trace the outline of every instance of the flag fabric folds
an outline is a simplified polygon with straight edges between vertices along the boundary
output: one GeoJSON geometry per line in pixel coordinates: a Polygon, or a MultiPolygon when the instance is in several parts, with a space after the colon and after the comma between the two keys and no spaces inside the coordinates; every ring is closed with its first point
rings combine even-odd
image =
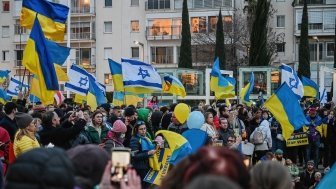
{"type": "Polygon", "coordinates": [[[327,92],[325,88],[320,88],[320,93],[319,91],[320,96],[320,100],[319,98],[321,104],[323,104],[327,103],[327,92]]]}
{"type": "Polygon", "coordinates": [[[131,92],[139,94],[143,94],[152,92],[157,91],[162,91],[162,83],[161,78],[157,71],[156,72],[155,68],[150,65],[140,61],[128,59],[122,59],[122,66],[123,82],[125,89],[127,92],[131,92]]]}
{"type": "Polygon", "coordinates": [[[9,101],[11,100],[11,96],[7,95],[7,92],[1,88],[0,89],[0,103],[4,104],[9,101]]]}
{"type": "Polygon", "coordinates": [[[77,94],[84,96],[86,96],[89,90],[89,77],[87,71],[80,67],[74,64],[70,67],[68,75],[72,77],[69,77],[69,82],[66,82],[65,85],[65,89],[66,89],[77,94]]]}
{"type": "Polygon", "coordinates": [[[163,78],[163,91],[166,92],[180,96],[185,97],[186,95],[185,87],[183,85],[177,78],[171,75],[167,74],[165,74],[163,78]]]}
{"type": "Polygon", "coordinates": [[[250,79],[249,78],[249,83],[241,90],[240,97],[241,101],[249,106],[253,105],[252,104],[252,101],[250,99],[250,95],[254,87],[254,74],[255,73],[251,72],[250,79]]]}
{"type": "Polygon", "coordinates": [[[12,96],[18,96],[18,95],[21,90],[21,88],[29,88],[29,86],[25,84],[22,84],[22,82],[14,78],[11,78],[9,85],[7,89],[7,95],[12,96]]]}
{"type": "Polygon", "coordinates": [[[33,77],[30,86],[31,84],[30,92],[31,94],[39,98],[42,104],[46,104],[46,105],[55,103],[54,102],[54,99],[55,91],[51,90],[47,90],[46,86],[42,83],[42,85],[37,75],[34,75],[33,77]]]}
{"type": "Polygon", "coordinates": [[[48,51],[43,33],[42,32],[41,27],[38,20],[35,19],[34,25],[30,34],[30,38],[28,39],[26,47],[24,51],[23,60],[23,64],[29,71],[38,76],[40,83],[40,85],[44,84],[48,90],[59,90],[58,79],[56,73],[55,67],[53,63],[49,52],[48,51]]]}
{"type": "Polygon", "coordinates": [[[167,142],[171,150],[172,154],[169,161],[172,165],[175,165],[184,158],[190,154],[191,154],[192,150],[191,146],[187,140],[181,135],[171,131],[161,130],[155,133],[156,136],[160,134],[162,135],[167,142]]]}
{"type": "Polygon", "coordinates": [[[335,188],[336,184],[336,163],[334,163],[331,167],[330,171],[326,174],[318,184],[316,188],[317,189],[328,189],[335,188]]]}
{"type": "Polygon", "coordinates": [[[41,100],[36,96],[31,94],[30,93],[29,98],[30,103],[34,103],[41,102],[41,100]]]}
{"type": "Polygon", "coordinates": [[[112,104],[115,106],[120,106],[125,104],[126,105],[132,105],[137,106],[138,102],[142,102],[144,97],[144,95],[138,94],[127,92],[126,91],[124,95],[124,92],[114,91],[113,94],[113,100],[112,104]]]}
{"type": "Polygon", "coordinates": [[[8,76],[11,71],[7,70],[0,70],[0,84],[4,83],[8,76]]]}
{"type": "Polygon", "coordinates": [[[48,0],[38,0],[40,1],[32,0],[22,0],[22,7],[20,19],[21,25],[22,26],[29,29],[33,28],[34,21],[36,14],[40,23],[41,23],[42,29],[46,37],[55,41],[64,41],[65,24],[68,16],[69,10],[68,6],[47,1],[48,0]]]}
{"type": "Polygon", "coordinates": [[[210,87],[211,91],[215,92],[216,99],[217,98],[225,98],[225,95],[232,93],[233,88],[234,90],[234,85],[231,83],[221,74],[219,64],[219,58],[217,57],[213,65],[213,67],[211,72],[210,87]]]}
{"type": "Polygon", "coordinates": [[[303,85],[304,91],[304,96],[312,97],[317,98],[319,97],[319,88],[317,84],[312,80],[306,77],[302,76],[301,80],[303,85]]]}
{"type": "Polygon", "coordinates": [[[294,130],[300,129],[304,125],[309,123],[304,115],[300,105],[297,97],[286,83],[283,83],[280,87],[264,104],[264,105],[274,116],[279,122],[282,128],[283,134],[284,139],[286,140],[290,137],[294,130]]]}
{"type": "Polygon", "coordinates": [[[114,86],[114,91],[124,91],[123,79],[122,70],[121,64],[120,64],[116,62],[111,59],[108,59],[108,61],[112,77],[114,86]]]}
{"type": "Polygon", "coordinates": [[[61,91],[57,91],[54,96],[54,98],[56,102],[57,105],[60,105],[65,99],[65,98],[61,91]]]}
{"type": "Polygon", "coordinates": [[[47,39],[45,40],[46,44],[46,48],[47,48],[50,55],[51,59],[54,64],[60,65],[62,66],[69,55],[70,53],[71,48],[65,47],[58,44],[54,42],[47,39]]]}
{"type": "Polygon", "coordinates": [[[281,83],[287,83],[287,84],[294,93],[294,95],[295,93],[300,100],[302,98],[304,94],[304,90],[303,85],[301,81],[294,70],[289,66],[285,64],[283,64],[279,67],[281,70],[281,83]]]}

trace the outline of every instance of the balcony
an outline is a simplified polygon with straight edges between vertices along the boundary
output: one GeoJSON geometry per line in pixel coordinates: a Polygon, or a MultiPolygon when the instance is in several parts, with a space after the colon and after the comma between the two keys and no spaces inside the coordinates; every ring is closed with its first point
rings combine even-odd
{"type": "Polygon", "coordinates": [[[95,33],[88,32],[85,32],[81,33],[71,33],[71,40],[95,40],[95,33]]]}
{"type": "MultiPolygon", "coordinates": [[[[327,5],[336,4],[336,2],[333,0],[306,0],[307,2],[307,4],[308,6],[313,5],[327,5]]],[[[303,0],[295,0],[295,6],[303,6],[303,0]]]]}
{"type": "Polygon", "coordinates": [[[75,7],[71,7],[71,14],[94,14],[95,10],[94,12],[94,7],[93,7],[89,5],[85,6],[75,7]]]}
{"type": "Polygon", "coordinates": [[[147,40],[167,40],[180,39],[181,37],[181,26],[161,26],[163,27],[157,26],[149,26],[147,27],[146,28],[146,36],[147,40]]]}

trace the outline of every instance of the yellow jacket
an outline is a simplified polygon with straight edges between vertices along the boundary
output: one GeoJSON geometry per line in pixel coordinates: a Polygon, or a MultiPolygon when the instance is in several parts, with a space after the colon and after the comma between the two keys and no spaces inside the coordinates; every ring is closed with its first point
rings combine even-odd
{"type": "Polygon", "coordinates": [[[14,143],[14,153],[16,158],[25,152],[30,150],[36,148],[40,147],[40,145],[36,139],[34,140],[27,136],[23,136],[20,140],[17,140],[16,137],[17,133],[16,132],[14,143]]]}

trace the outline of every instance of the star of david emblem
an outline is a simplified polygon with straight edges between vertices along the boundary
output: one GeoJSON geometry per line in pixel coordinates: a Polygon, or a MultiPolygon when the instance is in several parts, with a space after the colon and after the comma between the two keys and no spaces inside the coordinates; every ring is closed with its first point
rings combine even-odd
{"type": "Polygon", "coordinates": [[[138,76],[139,74],[142,78],[143,79],[147,78],[145,77],[150,77],[149,72],[148,74],[148,70],[145,70],[140,67],[139,70],[138,76]]]}
{"type": "Polygon", "coordinates": [[[78,81],[79,85],[80,83],[80,87],[85,86],[87,85],[88,79],[87,77],[82,78],[81,76],[79,83],[78,81]]]}
{"type": "Polygon", "coordinates": [[[289,78],[289,83],[291,90],[293,88],[297,88],[299,83],[295,78],[289,78]]]}
{"type": "Polygon", "coordinates": [[[21,91],[20,90],[20,87],[18,86],[16,86],[14,90],[17,92],[21,91]]]}

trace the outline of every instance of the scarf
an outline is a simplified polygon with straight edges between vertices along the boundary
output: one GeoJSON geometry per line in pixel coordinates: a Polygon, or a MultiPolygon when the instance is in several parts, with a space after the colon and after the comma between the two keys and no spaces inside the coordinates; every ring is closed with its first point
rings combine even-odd
{"type": "Polygon", "coordinates": [[[138,134],[136,135],[140,138],[140,142],[142,149],[142,151],[147,151],[154,150],[155,148],[155,146],[154,145],[148,137],[146,137],[142,136],[138,134]]]}

